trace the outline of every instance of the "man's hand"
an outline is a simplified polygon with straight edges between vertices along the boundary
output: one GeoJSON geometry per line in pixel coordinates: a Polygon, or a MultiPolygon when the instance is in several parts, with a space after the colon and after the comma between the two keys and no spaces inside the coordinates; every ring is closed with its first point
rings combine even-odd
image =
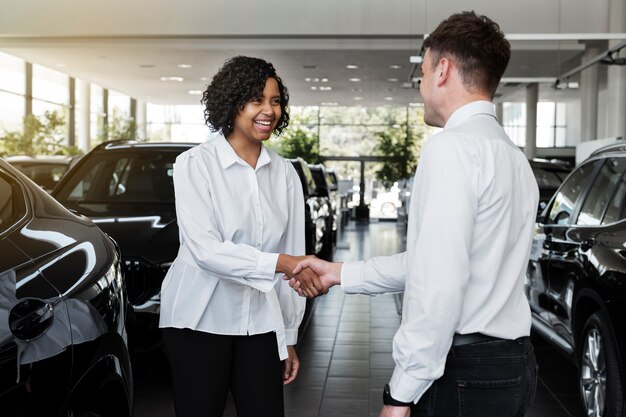
{"type": "Polygon", "coordinates": [[[342,263],[333,263],[322,260],[313,256],[309,256],[299,262],[293,271],[293,276],[290,280],[290,286],[301,295],[306,294],[310,284],[306,275],[302,275],[310,270],[314,272],[318,278],[322,286],[322,290],[325,295],[329,288],[335,285],[340,284],[341,280],[341,273],[342,263]]]}
{"type": "Polygon", "coordinates": [[[403,407],[390,406],[384,405],[378,417],[409,417],[411,413],[411,410],[409,406],[403,407]]]}
{"type": "Polygon", "coordinates": [[[288,354],[288,359],[284,360],[283,367],[283,384],[286,385],[293,381],[296,377],[299,371],[300,363],[296,352],[294,346],[287,346],[288,354]]]}
{"type": "MultiPolygon", "coordinates": [[[[311,298],[327,293],[327,288],[322,283],[317,274],[311,269],[306,269],[299,272],[299,279],[302,280],[302,284],[297,291],[300,296],[304,296],[311,298]]],[[[286,275],[285,279],[289,280],[293,280],[295,276],[293,272],[299,262],[303,261],[310,258],[310,256],[293,256],[284,254],[280,254],[278,260],[276,271],[286,275]]]]}

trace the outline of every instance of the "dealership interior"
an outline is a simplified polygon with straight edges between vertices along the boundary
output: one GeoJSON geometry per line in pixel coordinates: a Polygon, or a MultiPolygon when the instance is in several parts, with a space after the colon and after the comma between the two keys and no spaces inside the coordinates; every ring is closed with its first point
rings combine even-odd
{"type": "MultiPolygon", "coordinates": [[[[130,299],[128,356],[132,364],[132,382],[126,382],[130,417],[171,417],[175,415],[170,370],[154,319],[158,321],[161,281],[176,255],[165,254],[166,243],[127,242],[130,236],[151,240],[177,221],[175,215],[145,209],[154,195],[162,206],[173,204],[172,173],[175,155],[199,143],[212,140],[215,135],[206,125],[201,100],[204,89],[227,59],[241,54],[270,61],[288,89],[291,124],[284,137],[315,142],[316,155],[287,154],[311,193],[305,197],[324,224],[312,224],[306,253],[343,263],[405,251],[412,178],[422,145],[441,130],[425,125],[419,88],[424,39],[444,19],[457,11],[472,10],[496,20],[510,43],[513,55],[492,100],[499,123],[531,163],[541,191],[538,223],[548,222],[560,195],[572,206],[564,225],[588,227],[568,229],[564,241],[595,227],[595,235],[578,239],[578,248],[558,253],[554,247],[530,262],[525,284],[533,313],[532,335],[539,367],[536,395],[527,417],[626,416],[626,228],[611,209],[626,212],[617,200],[626,181],[626,141],[626,60],[626,0],[334,0],[302,1],[146,0],[97,2],[0,0],[0,183],[19,169],[70,211],[88,217],[120,246],[123,277],[130,299]],[[99,201],[80,204],[78,192],[104,175],[99,161],[116,160],[115,178],[144,174],[148,168],[132,168],[158,152],[148,198],[116,213],[116,204],[99,201]],[[594,264],[598,272],[580,277],[569,265],[567,283],[539,295],[537,269],[546,253],[561,264],[548,264],[554,286],[568,256],[594,264]],[[389,159],[380,141],[389,137],[414,148],[395,177],[381,176],[389,159]],[[582,344],[594,335],[598,341],[593,366],[584,363],[590,354],[582,344]],[[595,309],[581,296],[599,287],[595,309]],[[149,236],[130,223],[139,219],[154,230],[149,236]],[[565,181],[578,188],[580,197],[558,187],[565,181]],[[585,211],[593,197],[604,205],[585,211]],[[609,322],[595,328],[590,317],[609,322]],[[594,186],[606,187],[606,199],[594,186]],[[608,275],[609,286],[597,283],[608,275]],[[575,287],[593,281],[586,289],[575,287]],[[596,211],[597,222],[588,219],[596,211]],[[591,378],[585,370],[596,369],[591,378]]],[[[392,340],[402,318],[402,293],[375,296],[346,295],[338,285],[325,295],[309,301],[296,346],[301,365],[297,379],[283,389],[286,417],[377,416],[383,404],[382,389],[393,373],[392,340]]],[[[20,350],[31,340],[22,340],[0,323],[0,381],[17,378],[20,382],[20,350]]],[[[49,415],[117,416],[81,403],[80,407],[61,405],[49,415]]],[[[0,321],[14,316],[2,287],[11,263],[0,259],[0,321]]],[[[11,397],[17,390],[0,384],[0,409],[10,401],[29,401],[27,397],[11,397]]],[[[268,146],[280,153],[282,138],[271,138],[268,146]]],[[[14,232],[0,221],[0,251],[5,234],[14,232]]],[[[237,416],[231,396],[223,415],[237,416]]],[[[129,180],[125,190],[145,186],[145,182],[129,180]]],[[[175,228],[173,245],[178,249],[178,234],[175,228]]]]}

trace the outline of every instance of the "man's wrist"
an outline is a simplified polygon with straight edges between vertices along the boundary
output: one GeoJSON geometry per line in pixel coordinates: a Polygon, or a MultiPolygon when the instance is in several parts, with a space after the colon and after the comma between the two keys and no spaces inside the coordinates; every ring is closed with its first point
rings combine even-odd
{"type": "Polygon", "coordinates": [[[399,407],[407,407],[411,406],[412,402],[402,402],[395,399],[391,396],[391,394],[389,384],[384,385],[383,396],[383,404],[385,405],[399,407]]]}

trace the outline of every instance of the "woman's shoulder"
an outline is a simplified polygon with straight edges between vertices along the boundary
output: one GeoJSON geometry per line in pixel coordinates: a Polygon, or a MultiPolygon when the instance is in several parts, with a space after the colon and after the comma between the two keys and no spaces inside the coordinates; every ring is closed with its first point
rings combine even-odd
{"type": "Polygon", "coordinates": [[[187,150],[178,155],[176,159],[176,163],[187,163],[194,159],[210,158],[216,154],[215,146],[216,148],[216,139],[213,138],[206,141],[198,144],[187,150]]]}

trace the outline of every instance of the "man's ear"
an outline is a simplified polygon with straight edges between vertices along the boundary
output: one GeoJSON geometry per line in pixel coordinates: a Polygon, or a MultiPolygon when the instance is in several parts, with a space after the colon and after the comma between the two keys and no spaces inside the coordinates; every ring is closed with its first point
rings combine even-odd
{"type": "Polygon", "coordinates": [[[440,59],[438,66],[437,66],[435,75],[437,78],[437,86],[439,87],[446,83],[450,75],[451,69],[452,71],[451,61],[444,57],[440,59]]]}

